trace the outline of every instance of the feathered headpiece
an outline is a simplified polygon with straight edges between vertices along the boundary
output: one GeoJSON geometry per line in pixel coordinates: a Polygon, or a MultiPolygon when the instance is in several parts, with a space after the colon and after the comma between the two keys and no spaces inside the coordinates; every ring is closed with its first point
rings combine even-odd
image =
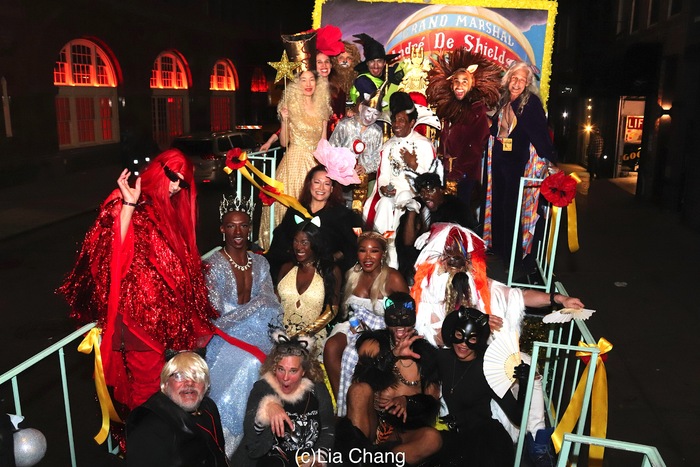
{"type": "Polygon", "coordinates": [[[433,67],[428,73],[429,83],[426,92],[429,103],[436,108],[438,117],[452,121],[458,118],[464,107],[479,101],[489,108],[495,107],[500,97],[500,81],[503,70],[498,66],[481,55],[470,52],[464,46],[452,52],[443,52],[436,58],[431,59],[433,67]],[[472,86],[462,101],[456,99],[452,90],[452,77],[457,71],[462,71],[471,76],[472,86]]]}
{"type": "Polygon", "coordinates": [[[252,219],[255,206],[255,203],[246,197],[240,198],[238,196],[228,195],[230,196],[224,195],[219,207],[220,217],[221,221],[225,215],[230,212],[242,212],[248,215],[250,219],[252,219]]]}

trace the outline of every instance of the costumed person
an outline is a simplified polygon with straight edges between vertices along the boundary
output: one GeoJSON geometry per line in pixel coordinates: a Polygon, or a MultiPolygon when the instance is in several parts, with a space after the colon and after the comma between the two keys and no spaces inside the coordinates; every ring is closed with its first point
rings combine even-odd
{"type": "Polygon", "coordinates": [[[384,446],[393,453],[401,453],[407,465],[418,465],[439,451],[442,445],[441,436],[435,428],[439,406],[439,389],[436,356],[437,350],[415,332],[415,303],[408,293],[399,292],[390,294],[386,299],[384,319],[387,329],[363,332],[357,342],[359,359],[348,394],[348,414],[346,419],[341,419],[338,423],[336,448],[343,452],[358,447],[377,446],[380,450],[384,446]]]}
{"type": "MultiPolygon", "coordinates": [[[[328,80],[330,96],[331,114],[328,120],[327,135],[331,134],[336,124],[345,115],[346,109],[347,93],[352,83],[345,85],[346,75],[345,70],[340,63],[345,64],[349,60],[353,60],[347,52],[347,43],[341,41],[342,32],[335,25],[327,25],[314,31],[316,40],[315,69],[320,77],[328,80]],[[339,62],[337,58],[344,55],[343,61],[339,62]]],[[[260,147],[260,151],[268,151],[272,145],[279,140],[280,129],[269,137],[260,147]]],[[[354,46],[357,59],[355,63],[359,63],[359,53],[354,46]]],[[[352,79],[357,75],[353,72],[352,79]]]]}
{"type": "MultiPolygon", "coordinates": [[[[299,202],[311,215],[320,219],[321,229],[325,234],[327,245],[335,263],[340,267],[343,274],[357,262],[356,234],[354,230],[362,227],[362,217],[345,206],[342,189],[343,185],[352,183],[354,172],[352,164],[349,168],[340,164],[342,158],[334,157],[325,140],[321,140],[315,153],[329,165],[318,165],[312,168],[305,178],[299,198],[299,202]],[[320,154],[329,152],[328,158],[320,154]]],[[[286,213],[281,223],[275,228],[272,243],[265,255],[270,263],[271,272],[274,282],[278,279],[280,267],[285,263],[293,260],[292,243],[297,227],[296,217],[304,217],[301,213],[290,207],[286,213]]]]}
{"type": "Polygon", "coordinates": [[[338,86],[346,96],[346,116],[351,116],[350,107],[354,104],[348,95],[358,74],[353,68],[362,61],[358,47],[354,44],[348,41],[343,41],[344,49],[340,54],[331,58],[333,70],[332,80],[334,84],[338,86]]]}
{"type": "Polygon", "coordinates": [[[320,459],[319,453],[329,453],[334,444],[335,432],[332,401],[323,380],[323,373],[317,361],[310,356],[310,340],[278,334],[275,338],[276,343],[261,370],[261,378],[255,384],[248,398],[244,426],[244,438],[234,455],[232,464],[238,467],[259,466],[277,466],[292,467],[316,465],[323,467],[328,463],[326,459],[320,459]],[[298,456],[302,456],[315,464],[298,461],[298,456]]]}
{"type": "Polygon", "coordinates": [[[353,116],[342,119],[335,128],[329,139],[329,143],[336,147],[344,147],[350,149],[356,157],[355,169],[360,179],[360,184],[354,186],[352,208],[357,211],[361,211],[363,203],[367,198],[368,175],[376,172],[379,166],[380,157],[379,153],[383,140],[383,130],[376,122],[381,113],[384,86],[379,88],[372,96],[367,96],[358,104],[357,111],[353,116]]]}
{"type": "Polygon", "coordinates": [[[445,184],[449,193],[456,195],[475,213],[482,203],[482,164],[489,133],[490,119],[486,112],[495,107],[500,97],[500,86],[501,68],[481,55],[470,52],[464,46],[453,51],[441,53],[433,62],[433,68],[428,74],[429,84],[426,91],[428,102],[436,108],[436,112],[442,123],[438,149],[445,168],[445,184]]]}
{"type": "Polygon", "coordinates": [[[212,382],[210,396],[220,409],[227,451],[227,457],[231,457],[243,436],[243,420],[246,408],[239,402],[246,397],[259,377],[259,371],[263,358],[272,349],[272,341],[267,337],[269,328],[282,328],[282,309],[274,290],[267,261],[261,256],[248,251],[252,215],[255,205],[247,199],[224,195],[219,207],[224,246],[205,259],[207,284],[212,305],[222,315],[213,322],[218,329],[217,334],[208,344],[206,357],[210,370],[212,382]]]}
{"type": "MultiPolygon", "coordinates": [[[[404,211],[404,204],[415,196],[411,182],[416,176],[429,171],[438,163],[432,143],[426,138],[413,130],[418,121],[418,110],[408,94],[403,92],[395,92],[390,99],[391,121],[394,136],[381,146],[380,163],[377,173],[375,185],[363,208],[363,216],[367,228],[382,233],[395,231],[398,226],[400,217],[404,211]]],[[[393,242],[390,251],[389,263],[393,268],[398,265],[393,242]]]]}
{"type": "Polygon", "coordinates": [[[503,425],[493,418],[491,407],[493,401],[499,405],[513,425],[519,425],[521,421],[530,366],[524,362],[516,366],[513,377],[519,382],[518,398],[509,389],[502,398],[495,394],[487,382],[484,372],[484,354],[489,336],[489,316],[473,308],[461,307],[448,315],[442,328],[442,340],[448,348],[438,350],[437,361],[442,388],[442,396],[445,402],[448,414],[440,419],[450,428],[443,432],[444,447],[441,454],[441,465],[456,466],[468,465],[477,467],[513,465],[515,458],[513,441],[503,425]]]}
{"type": "Polygon", "coordinates": [[[357,353],[355,345],[361,329],[384,329],[384,297],[395,292],[408,292],[408,286],[399,272],[387,265],[387,240],[375,231],[364,232],[358,237],[357,246],[358,263],[346,275],[345,286],[343,296],[342,309],[359,323],[359,327],[352,327],[350,321],[339,322],[334,328],[324,347],[324,363],[330,383],[336,397],[338,415],[345,415],[346,407],[346,396],[357,360],[357,353]]]}
{"type": "Polygon", "coordinates": [[[506,72],[501,81],[502,88],[499,109],[492,122],[487,154],[487,192],[485,204],[483,237],[489,247],[504,260],[507,269],[510,265],[514,228],[522,222],[522,226],[515,249],[515,266],[522,266],[525,273],[534,268],[534,258],[525,264],[522,259],[528,253],[537,220],[537,203],[540,189],[526,189],[523,199],[522,219],[516,219],[517,205],[521,177],[543,178],[548,171],[559,171],[556,167],[557,158],[547,124],[547,119],[535,83],[535,75],[530,65],[523,62],[515,62],[506,72]]]}
{"type": "Polygon", "coordinates": [[[432,224],[442,222],[455,223],[473,230],[476,226],[476,220],[469,208],[461,199],[454,195],[447,193],[438,173],[427,172],[417,176],[414,182],[414,188],[417,194],[415,198],[416,202],[406,203],[406,211],[401,218],[397,231],[395,243],[399,262],[399,270],[412,286],[415,273],[415,262],[420,252],[414,245],[417,238],[429,230],[432,224]]]}
{"type": "Polygon", "coordinates": [[[307,220],[297,217],[298,225],[293,240],[294,261],[285,264],[281,267],[277,290],[284,312],[283,323],[288,336],[307,335],[313,338],[312,358],[319,358],[326,335],[326,327],[337,315],[340,298],[340,290],[342,275],[339,267],[333,262],[327,249],[327,241],[320,227],[320,219],[317,217],[307,220]]]}
{"type": "Polygon", "coordinates": [[[555,305],[562,305],[568,308],[585,308],[580,299],[555,293],[550,294],[532,289],[511,288],[486,276],[486,249],[484,241],[472,231],[456,224],[438,223],[432,225],[430,230],[417,239],[416,246],[422,250],[417,260],[415,282],[410,292],[417,303],[417,318],[416,329],[425,339],[435,345],[442,345],[440,330],[444,319],[455,308],[455,304],[476,308],[491,316],[489,321],[492,331],[517,331],[520,335],[525,307],[538,308],[555,305]],[[456,304],[458,294],[462,299],[456,304]]]}
{"type": "Polygon", "coordinates": [[[102,329],[101,354],[106,384],[114,389],[114,398],[129,409],[139,406],[159,389],[159,375],[164,363],[165,349],[181,350],[204,347],[214,331],[210,321],[218,316],[209,301],[196,241],[197,205],[192,163],[178,150],[170,149],[157,156],[138,177],[133,187],[129,185],[130,171],[124,170],[117,180],[118,188],[102,204],[97,220],[87,233],[74,268],[57,291],[67,299],[71,309],[70,316],[83,324],[96,321],[102,329]]]}
{"type": "Polygon", "coordinates": [[[225,452],[225,441],[219,412],[214,401],[206,396],[210,383],[209,367],[201,356],[193,352],[182,352],[176,354],[165,363],[160,374],[160,390],[153,395],[144,403],[131,412],[127,421],[128,463],[129,467],[162,467],[185,466],[228,467],[228,463],[225,452]]]}
{"type": "Polygon", "coordinates": [[[385,94],[385,100],[388,102],[392,94],[398,90],[398,85],[401,81],[403,77],[403,72],[399,70],[399,65],[393,63],[399,56],[399,54],[386,54],[384,46],[369,35],[362,33],[354,36],[363,47],[364,60],[355,66],[355,70],[358,74],[349,93],[350,99],[355,104],[363,100],[365,95],[373,95],[381,85],[386,81],[388,82],[385,94]]]}
{"type": "Polygon", "coordinates": [[[333,25],[327,25],[316,30],[316,47],[317,51],[316,58],[316,69],[320,77],[328,79],[330,91],[330,100],[332,112],[328,122],[327,135],[330,135],[338,122],[344,117],[345,113],[347,97],[347,91],[343,88],[341,83],[338,78],[338,73],[334,67],[332,59],[345,51],[345,47],[341,39],[342,34],[339,28],[333,25]]]}
{"type": "MultiPolygon", "coordinates": [[[[276,179],[284,183],[284,193],[295,198],[299,198],[306,174],[317,164],[313,154],[320,139],[326,139],[326,125],[331,113],[327,79],[318,79],[315,71],[305,70],[292,82],[287,87],[278,105],[278,113],[281,121],[280,136],[280,143],[287,148],[276,172],[276,179]]],[[[270,209],[264,206],[261,218],[259,241],[264,250],[268,248],[270,236],[270,209]]],[[[286,211],[286,206],[279,204],[275,208],[274,225],[279,225],[286,211]]]]}

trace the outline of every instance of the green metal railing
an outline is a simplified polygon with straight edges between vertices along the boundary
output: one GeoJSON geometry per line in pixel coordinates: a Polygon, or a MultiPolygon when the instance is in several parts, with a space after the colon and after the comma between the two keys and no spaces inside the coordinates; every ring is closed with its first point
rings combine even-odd
{"type": "MultiPolygon", "coordinates": [[[[572,445],[580,449],[581,445],[595,445],[613,449],[642,454],[641,467],[666,467],[666,465],[657,449],[652,446],[639,444],[616,440],[599,438],[576,434],[568,433],[564,435],[562,446],[558,460],[557,467],[567,467],[569,461],[572,445]]],[[[574,456],[578,457],[578,450],[574,449],[574,456]]]]}
{"type": "MultiPolygon", "coordinates": [[[[72,467],[77,467],[75,452],[72,420],[66,371],[64,347],[69,344],[82,337],[94,327],[96,323],[91,323],[84,326],[42,351],[8,371],[0,376],[0,385],[10,381],[11,383],[15,409],[15,413],[21,416],[22,414],[18,376],[23,372],[44,359],[56,353],[58,354],[60,366],[61,379],[69,445],[70,454],[72,467]]],[[[108,448],[111,452],[111,439],[108,448]]]]}
{"type": "Polygon", "coordinates": [[[541,290],[549,293],[551,289],[562,211],[554,209],[552,205],[540,197],[539,201],[544,212],[543,227],[543,234],[541,238],[533,240],[532,250],[535,255],[537,269],[544,283],[516,282],[514,277],[515,273],[516,255],[520,250],[519,245],[522,241],[521,228],[522,203],[525,190],[539,188],[544,179],[521,177],[516,215],[516,221],[513,233],[513,240],[510,258],[507,285],[513,287],[524,287],[541,290]],[[556,216],[553,223],[552,216],[556,216]]]}
{"type": "MultiPolygon", "coordinates": [[[[515,466],[519,466],[523,456],[527,424],[534,390],[535,377],[540,367],[545,409],[549,426],[556,427],[574,393],[580,379],[586,367],[574,354],[579,351],[591,353],[591,363],[588,367],[588,372],[581,411],[576,429],[576,434],[583,434],[589,409],[599,349],[584,321],[580,320],[573,320],[569,323],[551,324],[549,329],[547,342],[534,341],[532,356],[531,368],[525,395],[524,407],[516,451],[516,459],[515,466]],[[579,341],[594,347],[585,347],[577,345],[579,341]]],[[[564,295],[568,295],[563,285],[558,282],[554,286],[556,291],[564,295]]],[[[581,446],[575,446],[575,456],[581,446]]]]}

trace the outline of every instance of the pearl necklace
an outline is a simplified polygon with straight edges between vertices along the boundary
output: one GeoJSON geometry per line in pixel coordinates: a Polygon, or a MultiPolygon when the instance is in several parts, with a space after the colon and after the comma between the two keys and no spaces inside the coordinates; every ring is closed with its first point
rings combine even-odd
{"type": "Polygon", "coordinates": [[[224,247],[222,250],[224,254],[227,258],[230,263],[234,268],[239,270],[242,271],[246,271],[251,268],[252,264],[252,258],[247,254],[246,253],[247,258],[247,262],[246,264],[242,266],[235,262],[233,258],[229,255],[225,249],[224,247]]]}

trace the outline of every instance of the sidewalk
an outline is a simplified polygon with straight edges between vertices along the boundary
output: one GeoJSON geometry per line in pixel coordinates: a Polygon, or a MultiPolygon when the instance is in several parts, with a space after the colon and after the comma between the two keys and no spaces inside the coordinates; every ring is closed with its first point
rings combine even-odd
{"type": "Polygon", "coordinates": [[[122,169],[120,165],[116,164],[69,174],[48,182],[24,184],[0,189],[0,241],[40,227],[91,211],[96,211],[100,204],[116,186],[116,181],[122,169]]]}

